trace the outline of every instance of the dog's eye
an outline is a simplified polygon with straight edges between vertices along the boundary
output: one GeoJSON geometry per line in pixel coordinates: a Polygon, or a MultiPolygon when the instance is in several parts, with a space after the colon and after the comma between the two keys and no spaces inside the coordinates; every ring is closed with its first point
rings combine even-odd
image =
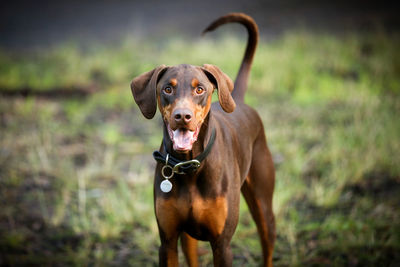
{"type": "Polygon", "coordinates": [[[172,88],[169,86],[168,86],[163,89],[164,93],[169,95],[172,94],[172,88]]]}
{"type": "Polygon", "coordinates": [[[199,86],[195,89],[196,94],[200,95],[204,93],[204,91],[205,91],[203,87],[199,86]]]}

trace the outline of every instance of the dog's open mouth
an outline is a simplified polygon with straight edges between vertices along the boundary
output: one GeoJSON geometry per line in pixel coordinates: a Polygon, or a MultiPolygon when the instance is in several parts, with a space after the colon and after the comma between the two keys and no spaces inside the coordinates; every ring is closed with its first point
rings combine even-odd
{"type": "Polygon", "coordinates": [[[173,143],[173,148],[175,151],[182,152],[186,152],[192,150],[192,145],[193,147],[194,142],[196,142],[198,137],[200,126],[197,127],[195,131],[193,131],[183,128],[179,128],[173,131],[167,123],[167,127],[170,138],[173,143]]]}

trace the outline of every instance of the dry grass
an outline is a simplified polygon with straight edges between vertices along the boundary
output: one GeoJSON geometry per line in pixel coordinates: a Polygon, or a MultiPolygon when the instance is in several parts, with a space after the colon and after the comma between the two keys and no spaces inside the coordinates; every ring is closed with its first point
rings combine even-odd
{"type": "MultiPolygon", "coordinates": [[[[244,44],[235,37],[227,36],[217,40],[188,41],[179,39],[161,43],[128,40],[115,47],[95,46],[83,49],[71,44],[21,55],[5,51],[0,52],[0,87],[11,89],[29,86],[38,90],[96,85],[102,90],[85,99],[45,100],[38,98],[0,98],[0,200],[3,207],[0,212],[0,265],[155,265],[157,261],[158,236],[152,201],[152,179],[154,164],[150,153],[157,148],[161,140],[160,119],[145,121],[133,101],[129,88],[131,78],[160,64],[190,63],[200,65],[204,63],[217,64],[233,78],[236,72],[244,44]]],[[[247,102],[259,110],[264,122],[269,143],[277,165],[277,180],[274,202],[278,235],[275,252],[275,266],[391,266],[400,260],[400,223],[398,209],[400,202],[400,162],[396,152],[400,150],[399,91],[400,57],[398,51],[399,37],[378,33],[367,36],[356,35],[335,37],[303,33],[288,34],[270,42],[261,41],[256,57],[247,102]]],[[[255,227],[242,200],[240,223],[232,243],[235,266],[259,266],[261,252],[255,227]]],[[[210,252],[201,257],[202,266],[210,265],[213,259],[210,252]]],[[[201,248],[210,250],[205,242],[201,248]]]]}

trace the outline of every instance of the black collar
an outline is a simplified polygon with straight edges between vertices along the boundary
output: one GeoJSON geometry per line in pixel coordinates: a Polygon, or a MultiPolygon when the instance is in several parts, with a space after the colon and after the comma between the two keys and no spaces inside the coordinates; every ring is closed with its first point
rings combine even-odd
{"type": "Polygon", "coordinates": [[[213,129],[211,134],[210,139],[206,147],[203,152],[194,159],[186,161],[182,161],[171,156],[168,152],[166,148],[164,142],[164,148],[166,152],[165,156],[160,153],[162,152],[156,151],[153,152],[153,156],[156,161],[170,167],[173,175],[173,173],[182,174],[190,174],[196,172],[200,165],[203,160],[208,156],[215,141],[216,135],[216,131],[217,130],[213,129]]]}

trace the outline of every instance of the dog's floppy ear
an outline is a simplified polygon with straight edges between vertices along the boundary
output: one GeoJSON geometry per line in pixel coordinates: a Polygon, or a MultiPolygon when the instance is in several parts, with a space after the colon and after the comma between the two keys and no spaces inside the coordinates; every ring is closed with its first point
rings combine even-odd
{"type": "Polygon", "coordinates": [[[165,65],[162,65],[133,79],[131,83],[131,90],[135,101],[139,107],[143,115],[148,119],[152,119],[156,112],[157,107],[156,100],[156,89],[157,83],[162,74],[168,69],[165,65]]]}
{"type": "Polygon", "coordinates": [[[219,102],[222,108],[225,112],[230,113],[234,111],[236,105],[230,93],[234,90],[234,85],[231,79],[216,66],[208,64],[204,64],[202,69],[212,83],[214,83],[218,90],[218,94],[219,102]]]}

